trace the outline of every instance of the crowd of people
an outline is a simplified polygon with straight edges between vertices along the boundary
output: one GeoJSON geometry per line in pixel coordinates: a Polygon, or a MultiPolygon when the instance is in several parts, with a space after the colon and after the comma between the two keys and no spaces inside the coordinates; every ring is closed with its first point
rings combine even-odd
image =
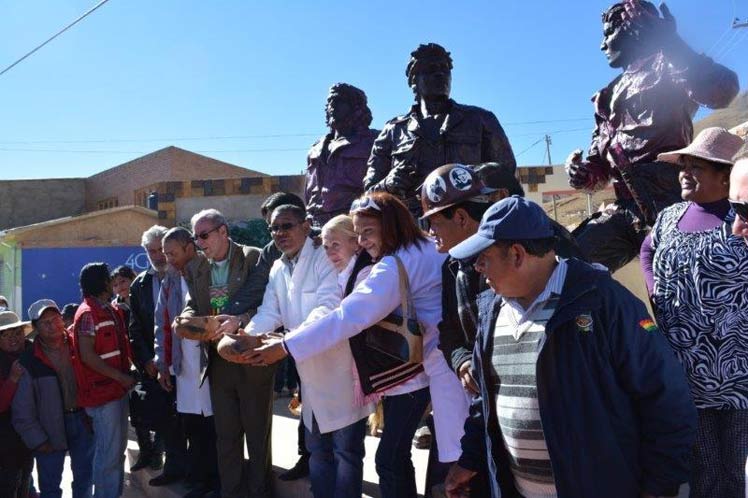
{"type": "Polygon", "coordinates": [[[150,268],[137,275],[129,268],[89,262],[79,273],[82,302],[61,307],[49,298],[32,303],[23,322],[0,296],[0,497],[59,496],[64,460],[69,455],[73,476],[72,497],[115,498],[122,495],[129,424],[133,426],[140,452],[129,471],[162,470],[148,485],[157,487],[184,481],[190,497],[260,498],[273,496],[272,447],[273,400],[285,385],[301,399],[298,464],[278,477],[288,481],[308,476],[315,498],[362,496],[365,440],[374,412],[382,430],[374,460],[382,498],[410,498],[418,495],[411,450],[413,437],[426,418],[432,419],[434,464],[428,479],[450,497],[647,498],[677,495],[686,482],[694,498],[744,498],[748,452],[748,274],[748,144],[724,128],[706,128],[693,139],[691,117],[697,103],[717,104],[734,96],[738,82],[731,71],[692,51],[677,35],[671,13],[640,0],[627,0],[604,13],[604,49],[611,65],[625,72],[595,97],[596,129],[588,158],[573,152],[566,165],[571,187],[591,191],[613,182],[618,200],[570,232],[524,196],[512,150],[496,117],[489,111],[449,100],[452,59],[439,44],[420,45],[405,70],[417,101],[408,114],[390,120],[381,132],[373,130],[364,92],[348,84],[333,85],[326,104],[329,132],[309,150],[305,199],[284,191],[270,195],[260,209],[273,241],[260,249],[232,241],[227,218],[215,208],[194,213],[189,228],[153,226],[141,235],[150,268]],[[639,253],[651,310],[611,275],[639,253]],[[38,482],[30,480],[35,462],[38,482]]]}

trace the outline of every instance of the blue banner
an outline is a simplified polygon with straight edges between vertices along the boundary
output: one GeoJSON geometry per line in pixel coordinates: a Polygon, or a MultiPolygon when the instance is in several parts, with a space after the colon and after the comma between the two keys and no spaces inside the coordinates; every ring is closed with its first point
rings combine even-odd
{"type": "Polygon", "coordinates": [[[123,264],[132,267],[137,274],[149,267],[148,258],[142,247],[133,246],[129,247],[102,247],[22,249],[22,302],[23,316],[27,319],[27,307],[38,299],[47,298],[52,299],[61,307],[68,303],[78,303],[82,301],[78,281],[81,268],[86,264],[92,262],[106,262],[112,269],[123,264]]]}

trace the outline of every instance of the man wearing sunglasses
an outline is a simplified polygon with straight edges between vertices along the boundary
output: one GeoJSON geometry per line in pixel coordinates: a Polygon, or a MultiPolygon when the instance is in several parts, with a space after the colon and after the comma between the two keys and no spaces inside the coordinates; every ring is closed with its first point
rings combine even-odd
{"type": "MultiPolygon", "coordinates": [[[[286,330],[292,330],[305,323],[330,313],[340,302],[337,274],[321,246],[317,246],[309,236],[311,228],[304,209],[295,205],[282,205],[273,211],[269,227],[276,247],[282,252],[282,256],[272,266],[262,304],[245,329],[246,335],[226,337],[218,347],[222,355],[225,349],[233,353],[228,357],[231,361],[248,362],[248,357],[235,358],[232,347],[224,349],[225,341],[234,340],[243,345],[237,349],[246,350],[256,340],[255,336],[276,331],[280,327],[286,330]]],[[[362,418],[348,404],[352,399],[339,391],[331,399],[329,391],[330,378],[335,378],[343,372],[350,374],[350,354],[346,343],[340,348],[334,348],[297,364],[302,383],[303,405],[302,417],[306,428],[306,443],[310,453],[310,472],[313,494],[317,496],[351,496],[355,493],[345,485],[356,481],[363,455],[358,452],[364,436],[364,425],[355,423],[362,418]],[[333,445],[335,455],[345,455],[343,463],[332,465],[325,460],[325,447],[328,443],[333,445]],[[331,442],[320,434],[336,433],[331,442]],[[331,466],[338,475],[338,479],[330,479],[331,466]]]]}
{"type": "Polygon", "coordinates": [[[743,237],[748,242],[748,142],[745,143],[733,158],[734,164],[731,172],[730,179],[729,200],[732,208],[736,215],[732,229],[734,235],[743,237]]]}
{"type": "Polygon", "coordinates": [[[191,220],[195,243],[205,256],[198,264],[189,265],[185,277],[190,296],[181,317],[215,315],[222,322],[210,342],[201,347],[200,378],[210,377],[210,390],[216,433],[221,496],[228,498],[247,497],[270,497],[271,457],[269,445],[272,415],[271,409],[274,367],[251,367],[228,362],[217,354],[215,345],[224,333],[232,333],[248,322],[248,314],[252,309],[249,295],[240,291],[254,271],[260,252],[257,248],[237,244],[230,238],[228,223],[223,214],[213,208],[196,213],[191,220]],[[245,467],[242,438],[246,438],[250,462],[245,467]]]}

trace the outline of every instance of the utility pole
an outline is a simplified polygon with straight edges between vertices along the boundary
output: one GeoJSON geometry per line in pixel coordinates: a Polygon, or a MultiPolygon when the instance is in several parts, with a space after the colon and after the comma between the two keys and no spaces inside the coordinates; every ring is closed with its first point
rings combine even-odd
{"type": "MultiPolygon", "coordinates": [[[[552,162],[550,150],[550,147],[552,143],[550,135],[546,134],[544,138],[546,145],[546,152],[548,160],[548,165],[552,167],[552,162]]],[[[556,200],[557,200],[556,194],[551,194],[553,213],[554,220],[558,220],[556,200]]]]}

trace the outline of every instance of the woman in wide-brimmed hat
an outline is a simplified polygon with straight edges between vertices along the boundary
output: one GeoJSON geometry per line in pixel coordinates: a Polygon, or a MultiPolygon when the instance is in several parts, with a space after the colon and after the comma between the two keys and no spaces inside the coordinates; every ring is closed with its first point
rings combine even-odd
{"type": "Polygon", "coordinates": [[[33,459],[29,450],[11,426],[10,406],[15,393],[18,381],[24,372],[18,361],[21,353],[32,344],[24,338],[33,330],[29,321],[21,321],[13,311],[1,311],[0,316],[0,473],[0,497],[27,497],[30,486],[30,478],[33,465],[33,459]]]}
{"type": "Polygon", "coordinates": [[[735,215],[728,202],[729,176],[733,157],[743,143],[742,139],[722,128],[706,128],[686,148],[659,155],[658,160],[671,163],[680,169],[679,177],[683,201],[662,211],[640,251],[643,269],[659,326],[685,369],[699,416],[699,424],[689,491],[692,497],[744,498],[743,470],[748,452],[748,341],[744,336],[748,324],[748,247],[741,238],[732,235],[731,225],[735,215]]]}

